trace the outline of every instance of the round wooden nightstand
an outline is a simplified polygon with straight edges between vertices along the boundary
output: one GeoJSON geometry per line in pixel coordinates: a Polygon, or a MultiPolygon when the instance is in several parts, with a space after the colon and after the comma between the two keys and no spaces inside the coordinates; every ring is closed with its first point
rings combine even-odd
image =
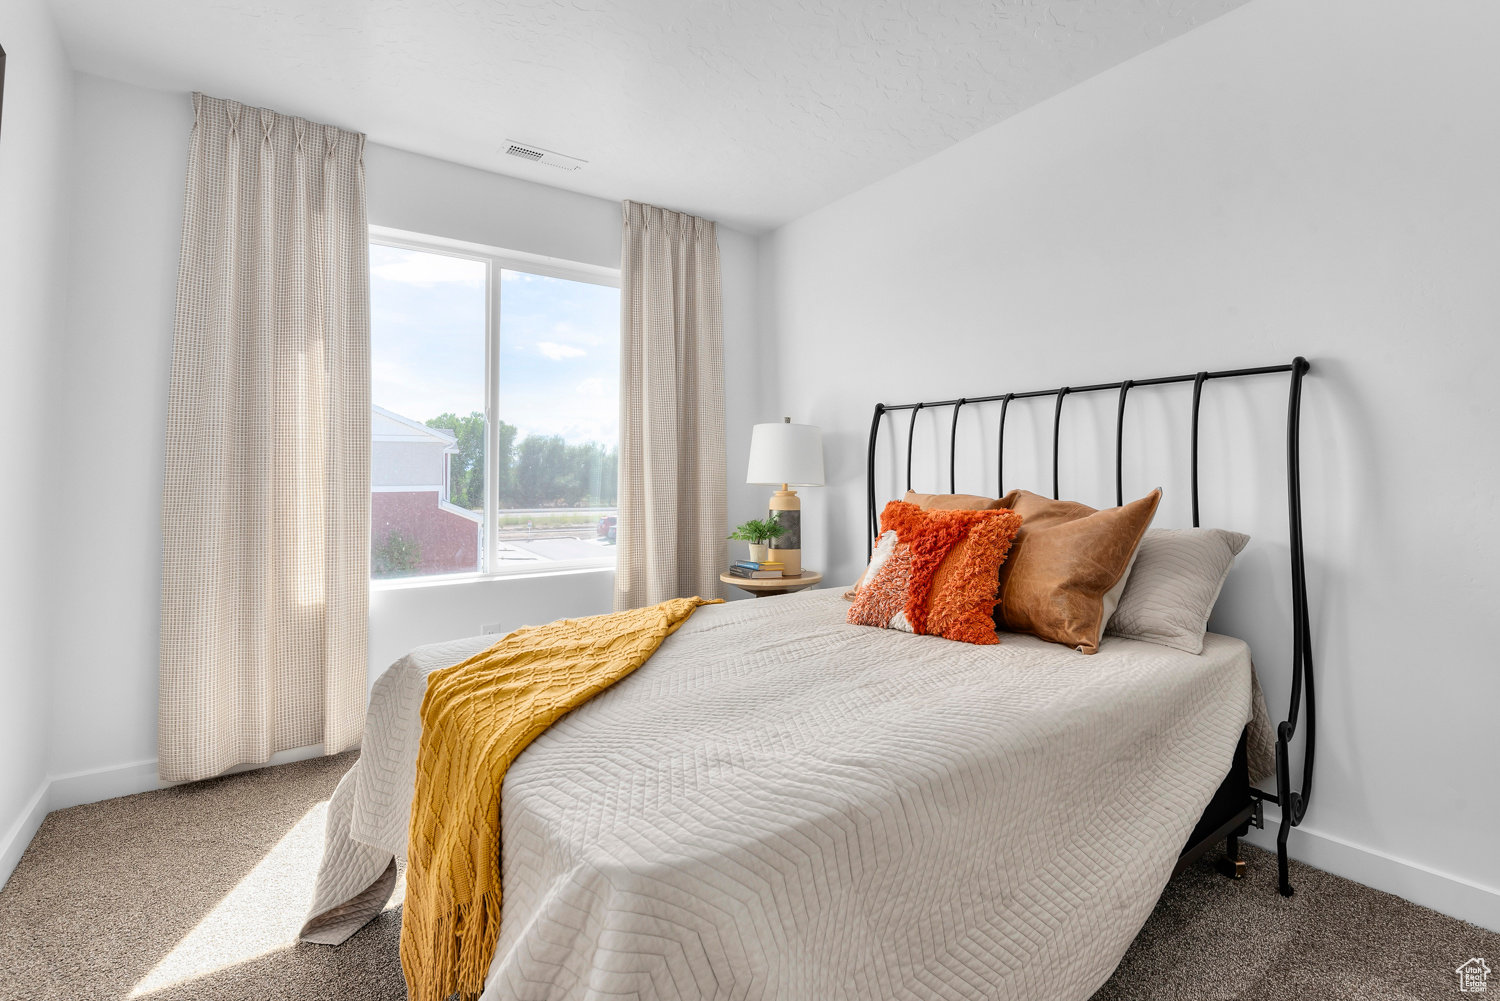
{"type": "Polygon", "coordinates": [[[785,576],[778,578],[755,579],[738,577],[727,572],[721,573],[720,581],[740,588],[758,597],[796,592],[816,585],[822,581],[822,575],[818,572],[804,569],[800,575],[795,577],[785,576]]]}

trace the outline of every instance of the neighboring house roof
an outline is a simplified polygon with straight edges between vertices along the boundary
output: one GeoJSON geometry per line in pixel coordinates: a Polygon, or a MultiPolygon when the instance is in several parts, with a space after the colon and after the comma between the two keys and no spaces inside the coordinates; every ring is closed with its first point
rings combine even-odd
{"type": "Polygon", "coordinates": [[[430,427],[420,422],[378,406],[372,406],[372,440],[398,442],[441,442],[447,451],[457,451],[456,434],[446,429],[430,427]]]}
{"type": "Polygon", "coordinates": [[[440,500],[438,505],[440,510],[460,516],[481,525],[484,521],[484,513],[480,511],[472,511],[453,504],[446,500],[440,500]]]}

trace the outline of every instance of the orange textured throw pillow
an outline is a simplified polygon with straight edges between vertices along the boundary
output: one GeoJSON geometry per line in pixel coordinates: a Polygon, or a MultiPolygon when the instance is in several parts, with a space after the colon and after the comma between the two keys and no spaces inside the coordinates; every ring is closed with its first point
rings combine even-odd
{"type": "MultiPolygon", "coordinates": [[[[946,511],[965,510],[974,511],[1006,509],[1010,508],[1018,491],[1014,491],[999,499],[967,494],[926,494],[908,490],[903,502],[914,505],[923,510],[942,510],[946,511]]],[[[854,585],[841,596],[846,600],[854,601],[864,583],[871,576],[868,567],[856,581],[854,585]]]]}
{"type": "Polygon", "coordinates": [[[998,644],[993,615],[998,593],[999,570],[1021,525],[1021,517],[1010,510],[925,511],[913,504],[892,500],[881,514],[882,534],[864,582],[846,618],[852,623],[897,629],[977,644],[998,644]]]}
{"type": "Polygon", "coordinates": [[[1162,494],[1159,488],[1145,497],[1115,509],[1097,510],[1080,503],[1048,499],[1024,490],[1016,492],[1012,509],[1024,519],[1011,556],[1000,569],[1001,601],[996,617],[1011,631],[1024,632],[1092,654],[1097,651],[1102,633],[1115,606],[1138,547],[1156,512],[1162,494]]]}

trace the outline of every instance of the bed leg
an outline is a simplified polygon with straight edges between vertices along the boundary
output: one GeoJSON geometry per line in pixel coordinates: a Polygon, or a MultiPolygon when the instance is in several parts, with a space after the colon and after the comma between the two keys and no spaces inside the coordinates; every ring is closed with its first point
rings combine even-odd
{"type": "Polygon", "coordinates": [[[1246,869],[1246,864],[1239,856],[1239,837],[1232,834],[1226,837],[1225,848],[1225,857],[1219,861],[1216,867],[1221,874],[1231,879],[1243,879],[1246,869]]]}
{"type": "Polygon", "coordinates": [[[1288,868],[1287,842],[1290,826],[1289,819],[1283,816],[1277,839],[1278,869],[1279,891],[1283,898],[1293,896],[1294,890],[1289,881],[1288,868]]]}

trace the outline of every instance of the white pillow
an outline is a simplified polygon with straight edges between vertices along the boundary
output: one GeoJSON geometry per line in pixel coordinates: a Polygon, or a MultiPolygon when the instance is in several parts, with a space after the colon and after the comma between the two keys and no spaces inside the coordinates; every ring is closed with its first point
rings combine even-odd
{"type": "Polygon", "coordinates": [[[1107,634],[1154,643],[1194,654],[1201,653],[1208,620],[1234,559],[1247,545],[1250,536],[1219,529],[1148,530],[1141,542],[1118,605],[1107,626],[1107,634]]]}

